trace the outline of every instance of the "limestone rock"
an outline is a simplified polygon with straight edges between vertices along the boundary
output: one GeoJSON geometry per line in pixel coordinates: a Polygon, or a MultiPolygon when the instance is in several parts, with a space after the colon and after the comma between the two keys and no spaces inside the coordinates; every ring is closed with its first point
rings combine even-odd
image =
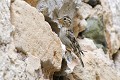
{"type": "Polygon", "coordinates": [[[114,54],[113,58],[115,65],[117,71],[118,79],[120,78],[120,51],[119,51],[115,54],[114,54]]]}
{"type": "Polygon", "coordinates": [[[79,37],[79,33],[80,33],[86,30],[87,25],[87,21],[85,19],[89,17],[91,10],[92,9],[91,6],[90,6],[87,4],[81,2],[81,4],[75,8],[74,14],[72,20],[72,24],[73,30],[75,37],[79,37]]]}
{"type": "Polygon", "coordinates": [[[62,0],[56,0],[58,1],[54,0],[40,0],[37,5],[36,7],[38,10],[39,11],[43,13],[45,15],[51,18],[52,19],[56,18],[58,15],[58,10],[62,7],[63,3],[62,0]]]}
{"type": "Polygon", "coordinates": [[[6,44],[11,42],[11,32],[13,31],[13,27],[10,22],[10,9],[9,11],[10,5],[10,0],[6,1],[5,0],[1,0],[0,3],[0,44],[6,44]]]}
{"type": "MultiPolygon", "coordinates": [[[[120,52],[119,47],[120,49],[120,22],[119,24],[120,18],[120,1],[118,0],[24,0],[26,1],[20,0],[0,0],[0,80],[54,80],[58,79],[61,80],[120,80],[120,52]],[[72,55],[76,56],[75,60],[67,61],[71,58],[65,55],[65,47],[60,41],[56,34],[54,32],[58,34],[60,30],[55,26],[59,26],[56,21],[57,17],[61,17],[64,15],[69,15],[72,19],[76,12],[75,11],[76,7],[79,8],[78,12],[81,18],[77,18],[79,23],[83,26],[85,26],[86,20],[89,28],[86,31],[92,30],[87,34],[91,35],[92,31],[93,33],[92,38],[77,39],[80,45],[83,52],[85,54],[81,56],[84,63],[86,67],[82,67],[77,60],[76,62],[77,56],[73,52],[72,55]],[[106,55],[99,44],[98,46],[99,41],[102,45],[107,42],[108,51],[106,55]],[[100,1],[100,4],[91,5],[90,1],[100,1]],[[62,61],[63,56],[65,56],[67,62],[64,64],[62,61]],[[99,28],[95,26],[105,26],[99,28]],[[56,73],[58,72],[62,72],[58,75],[56,73]],[[29,6],[30,3],[34,7],[29,6]],[[33,8],[37,5],[37,9],[33,8]],[[68,68],[70,69],[66,69],[66,65],[68,68]],[[65,71],[68,74],[64,74],[65,71]],[[95,28],[91,28],[91,26],[95,28]],[[103,35],[104,33],[105,31],[105,35],[103,35]],[[98,41],[94,39],[98,39],[98,41]],[[29,4],[25,3],[28,2],[29,4]]],[[[84,30],[83,27],[80,32],[84,30]]]]}
{"type": "MultiPolygon", "coordinates": [[[[43,72],[45,74],[46,78],[49,78],[54,72],[55,71],[60,69],[62,60],[62,52],[61,43],[59,39],[55,33],[53,32],[52,31],[50,25],[45,21],[44,17],[41,12],[40,14],[34,7],[32,7],[24,1],[16,0],[13,4],[12,2],[11,9],[12,19],[12,23],[15,27],[14,39],[16,50],[22,52],[27,56],[32,55],[37,57],[40,58],[42,66],[43,72]],[[50,66],[47,66],[48,65],[50,66]]],[[[29,71],[33,73],[34,68],[32,71],[29,71]]],[[[28,65],[30,66],[32,65],[28,65]]],[[[33,67],[29,67],[31,68],[33,67]]]]}
{"type": "MultiPolygon", "coordinates": [[[[6,79],[6,80],[10,79],[8,80],[19,79],[25,80],[26,79],[26,75],[27,71],[26,73],[25,68],[26,67],[25,62],[19,59],[18,58],[18,54],[14,52],[14,44],[8,44],[5,46],[6,45],[2,45],[0,48],[0,75],[1,73],[0,78],[2,80],[6,79]]],[[[29,77],[28,75],[27,77],[29,77]]]]}
{"type": "Polygon", "coordinates": [[[112,58],[112,55],[116,53],[116,52],[120,47],[119,39],[119,35],[116,33],[120,33],[118,32],[119,28],[117,26],[120,26],[118,25],[119,23],[120,22],[116,22],[120,19],[117,17],[120,17],[115,14],[119,14],[118,10],[115,6],[115,5],[118,6],[119,1],[113,1],[113,2],[101,0],[101,4],[103,8],[104,13],[103,17],[103,21],[105,25],[106,31],[106,38],[109,50],[110,58],[112,58]]]}
{"type": "Polygon", "coordinates": [[[79,6],[79,11],[78,12],[83,18],[84,19],[88,18],[91,13],[92,7],[91,6],[87,4],[82,2],[79,6]]]}
{"type": "Polygon", "coordinates": [[[112,30],[111,28],[111,34],[110,32],[111,40],[111,46],[112,50],[111,53],[113,53],[113,54],[117,52],[120,47],[120,42],[118,38],[118,36],[115,31],[114,26],[112,30]]]}
{"type": "Polygon", "coordinates": [[[89,18],[90,17],[98,17],[98,18],[103,16],[104,13],[103,8],[101,5],[96,5],[91,11],[89,18]]]}
{"type": "Polygon", "coordinates": [[[110,34],[111,34],[111,41],[112,49],[113,49],[112,53],[116,53],[116,52],[120,47],[120,38],[119,40],[120,34],[119,36],[120,32],[119,30],[120,30],[119,26],[120,28],[120,25],[118,21],[120,20],[119,12],[120,13],[119,11],[120,7],[119,8],[120,1],[115,1],[111,2],[109,1],[107,2],[111,5],[109,5],[110,7],[112,19],[111,17],[109,18],[113,21],[111,26],[112,26],[110,34]]]}
{"type": "Polygon", "coordinates": [[[79,79],[86,80],[117,80],[116,70],[113,63],[112,62],[109,58],[110,57],[105,56],[104,52],[100,49],[96,49],[98,50],[94,50],[93,52],[89,51],[83,53],[85,53],[85,57],[84,55],[83,59],[85,66],[83,69],[81,66],[77,66],[74,70],[72,74],[75,80],[79,79]]]}
{"type": "Polygon", "coordinates": [[[97,48],[94,43],[93,40],[86,38],[82,39],[77,39],[77,41],[78,41],[80,45],[82,50],[83,50],[83,52],[87,50],[88,50],[92,51],[97,49],[97,48]]]}
{"type": "Polygon", "coordinates": [[[26,60],[25,61],[27,65],[26,70],[27,71],[31,74],[33,74],[35,70],[37,70],[41,67],[40,64],[40,59],[37,57],[30,55],[26,58],[26,60]],[[34,65],[33,66],[33,64],[34,64],[34,65]]]}
{"type": "Polygon", "coordinates": [[[25,77],[27,77],[23,74],[25,70],[25,63],[17,58],[17,54],[14,52],[15,46],[14,48],[14,43],[11,41],[13,41],[11,33],[13,31],[13,27],[10,21],[10,0],[1,0],[0,3],[0,28],[1,28],[0,31],[1,32],[0,35],[0,80],[6,80],[4,79],[8,80],[19,79],[25,80],[25,77]]]}
{"type": "Polygon", "coordinates": [[[74,17],[72,18],[72,22],[71,26],[73,27],[73,32],[76,38],[79,36],[79,33],[85,31],[85,30],[87,26],[87,22],[83,17],[80,12],[80,9],[77,7],[75,11],[74,17]]]}
{"type": "Polygon", "coordinates": [[[115,67],[117,67],[117,70],[120,71],[120,65],[119,67],[120,63],[120,51],[118,51],[113,57],[113,58],[115,62],[115,67]]]}

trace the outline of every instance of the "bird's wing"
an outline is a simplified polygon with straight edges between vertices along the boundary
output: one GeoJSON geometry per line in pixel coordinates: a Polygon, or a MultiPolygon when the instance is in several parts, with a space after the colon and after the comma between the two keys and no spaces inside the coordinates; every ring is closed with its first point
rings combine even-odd
{"type": "Polygon", "coordinates": [[[68,33],[66,33],[67,29],[68,28],[62,27],[60,30],[59,36],[62,42],[66,47],[67,49],[71,51],[72,50],[74,46],[72,45],[72,41],[68,38],[66,34],[68,33]]]}
{"type": "Polygon", "coordinates": [[[70,40],[72,43],[73,48],[75,52],[80,53],[84,55],[79,45],[79,44],[76,39],[72,31],[71,30],[67,30],[67,34],[66,35],[70,40]]]}
{"type": "Polygon", "coordinates": [[[67,31],[67,34],[66,34],[67,36],[70,40],[72,43],[74,51],[79,58],[82,65],[84,67],[84,64],[81,58],[81,54],[83,54],[84,55],[84,53],[82,51],[80,47],[79,44],[76,39],[72,31],[69,30],[67,31]],[[80,54],[80,53],[82,53],[80,54]]]}

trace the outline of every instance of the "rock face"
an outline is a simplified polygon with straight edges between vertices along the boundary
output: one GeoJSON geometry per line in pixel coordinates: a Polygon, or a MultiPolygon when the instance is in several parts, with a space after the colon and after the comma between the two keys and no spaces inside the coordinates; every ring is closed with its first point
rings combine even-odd
{"type": "Polygon", "coordinates": [[[111,15],[112,15],[112,18],[111,19],[113,22],[112,23],[113,25],[112,24],[111,33],[110,34],[111,34],[111,44],[112,44],[113,53],[116,53],[116,51],[118,51],[119,48],[120,46],[120,31],[119,30],[120,30],[120,25],[118,21],[120,20],[120,16],[118,15],[120,12],[118,11],[120,9],[120,7],[118,7],[120,3],[120,1],[115,1],[113,3],[109,1],[109,3],[111,6],[110,5],[111,15]],[[116,7],[115,6],[116,6],[116,7]],[[118,8],[117,8],[118,7],[118,8]]]}
{"type": "Polygon", "coordinates": [[[43,69],[43,71],[47,76],[48,77],[55,72],[55,71],[60,69],[61,65],[60,66],[62,59],[62,50],[59,38],[58,39],[56,34],[52,32],[50,25],[45,21],[44,16],[40,13],[34,8],[33,8],[29,5],[23,1],[16,1],[12,4],[11,8],[12,12],[12,24],[14,25],[16,30],[15,31],[14,37],[15,45],[16,48],[19,52],[19,50],[25,53],[25,55],[27,55],[31,54],[40,58],[43,69]],[[46,65],[50,64],[49,65],[49,66],[46,65]],[[47,71],[50,70],[49,72],[47,71]],[[22,7],[19,7],[20,6],[22,7]]]}
{"type": "Polygon", "coordinates": [[[110,1],[112,0],[24,0],[26,1],[20,0],[1,0],[0,3],[0,80],[120,80],[120,37],[120,15],[119,9],[120,1],[118,0],[110,1]],[[57,34],[59,34],[59,26],[60,26],[57,22],[57,18],[65,16],[64,15],[70,16],[74,22],[75,29],[79,28],[76,37],[79,37],[79,32],[85,35],[83,39],[77,38],[82,50],[85,53],[81,57],[85,66],[84,68],[79,62],[79,60],[73,52],[69,58],[65,52],[65,46],[61,42],[57,34]],[[74,60],[72,59],[72,55],[74,55],[74,60]],[[105,53],[103,46],[106,50],[105,53]],[[65,59],[68,60],[69,61],[65,61],[65,59]]]}
{"type": "Polygon", "coordinates": [[[11,42],[11,38],[10,35],[13,30],[13,28],[11,24],[9,18],[10,20],[10,13],[9,9],[10,5],[10,1],[9,0],[7,1],[1,0],[0,3],[0,44],[7,44],[11,42]]]}
{"type": "Polygon", "coordinates": [[[0,10],[1,15],[0,16],[1,17],[0,19],[2,23],[0,23],[1,27],[0,26],[1,29],[0,30],[2,30],[0,36],[1,36],[0,53],[1,57],[0,55],[0,80],[5,80],[3,79],[10,80],[14,80],[12,79],[20,80],[18,79],[25,80],[37,80],[41,79],[41,80],[45,79],[49,79],[53,77],[50,76],[56,71],[60,70],[61,66],[62,58],[62,49],[60,40],[54,32],[52,32],[50,25],[45,21],[44,16],[40,13],[34,8],[32,7],[24,1],[18,0],[14,1],[11,5],[11,8],[10,5],[10,1],[6,1],[2,0],[0,3],[0,4],[4,6],[0,6],[1,9],[0,10]],[[11,19],[11,23],[10,21],[11,19]]]}
{"type": "MultiPolygon", "coordinates": [[[[115,53],[117,52],[120,46],[119,45],[119,27],[118,23],[116,26],[117,21],[119,21],[119,18],[112,17],[116,15],[117,12],[119,14],[119,8],[117,9],[116,10],[115,5],[117,6],[119,2],[113,2],[113,3],[109,0],[103,1],[105,0],[83,0],[79,2],[78,1],[74,0],[71,0],[69,7],[68,5],[66,4],[70,2],[64,1],[60,3],[59,1],[56,2],[61,4],[59,5],[57,5],[51,8],[49,8],[50,2],[50,0],[48,0],[45,5],[47,5],[46,7],[42,7],[42,9],[39,9],[41,8],[37,6],[37,7],[40,11],[45,12],[42,14],[46,15],[52,19],[53,21],[58,17],[60,17],[67,14],[68,15],[71,17],[72,17],[76,14],[73,13],[76,13],[75,10],[76,7],[79,7],[78,12],[81,17],[82,18],[79,18],[75,19],[76,23],[75,25],[78,24],[83,24],[82,20],[86,20],[84,21],[87,22],[86,30],[83,34],[88,38],[86,38],[82,40],[78,39],[79,42],[83,51],[87,51],[86,54],[88,56],[87,52],[88,53],[92,53],[88,55],[90,56],[94,56],[93,58],[91,57],[91,59],[87,60],[87,59],[83,57],[84,59],[85,64],[87,64],[91,63],[89,61],[92,59],[92,61],[93,59],[92,68],[90,65],[90,70],[89,69],[89,65],[86,66],[88,67],[86,71],[81,69],[82,68],[77,67],[77,70],[75,67],[75,70],[73,73],[67,76],[73,78],[70,80],[75,80],[79,79],[84,80],[95,80],[93,79],[100,80],[118,80],[119,78],[120,77],[113,74],[117,74],[116,67],[114,67],[114,61],[110,60],[112,59],[114,60],[113,58],[115,53]],[[100,69],[102,69],[102,65],[100,65],[100,68],[96,67],[97,66],[99,66],[100,62],[102,62],[103,59],[103,66],[107,69],[103,70],[100,69]],[[84,75],[88,73],[86,73],[85,72],[92,73],[91,74],[87,76],[83,76],[83,73],[84,75]],[[109,77],[108,77],[107,73],[109,73],[113,76],[109,77]],[[96,69],[94,70],[91,69],[94,67],[94,62],[96,69]],[[69,11],[69,9],[72,4],[72,7],[69,11]],[[110,69],[114,70],[110,72],[109,71],[110,69]],[[97,57],[101,55],[101,58],[97,57]],[[98,62],[96,65],[95,61],[98,62]],[[103,71],[104,75],[103,73],[99,71],[103,71]],[[88,63],[85,62],[87,61],[89,62],[88,63]],[[51,13],[52,15],[52,16],[50,15],[51,13]],[[93,40],[90,40],[91,38],[93,40]],[[103,51],[101,49],[102,47],[103,51]],[[79,72],[74,72],[77,71],[79,72]],[[101,76],[103,75],[104,77],[101,76]],[[77,4],[75,3],[77,2],[77,4]],[[112,11],[113,9],[114,11],[112,11]],[[114,12],[115,10],[116,12],[114,12]],[[55,15],[56,17],[54,17],[55,15]],[[90,39],[88,39],[89,37],[90,39]],[[91,72],[89,71],[91,70],[91,72]],[[57,13],[57,16],[56,15],[57,13]],[[96,44],[98,45],[95,45],[96,44]],[[93,55],[94,54],[96,55],[93,55]]],[[[44,6],[42,5],[41,5],[43,1],[39,1],[42,2],[37,4],[40,6],[44,6]]],[[[81,30],[84,29],[83,27],[81,30]]],[[[54,0],[53,1],[54,3],[54,0]]],[[[85,68],[86,70],[86,67],[85,68]]]]}

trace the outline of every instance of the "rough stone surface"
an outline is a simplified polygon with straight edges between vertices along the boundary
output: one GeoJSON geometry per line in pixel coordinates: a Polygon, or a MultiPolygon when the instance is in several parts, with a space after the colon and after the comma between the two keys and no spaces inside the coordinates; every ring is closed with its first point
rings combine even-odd
{"type": "Polygon", "coordinates": [[[87,22],[80,13],[80,9],[78,7],[75,12],[74,16],[71,22],[71,26],[73,27],[73,32],[76,38],[79,36],[79,33],[84,31],[85,29],[86,31],[87,22]]]}
{"type": "Polygon", "coordinates": [[[84,19],[88,18],[92,11],[92,7],[91,6],[87,4],[82,2],[80,6],[79,4],[79,13],[83,18],[84,19]]]}
{"type": "Polygon", "coordinates": [[[94,43],[93,40],[86,38],[82,39],[77,39],[80,45],[81,45],[81,49],[84,51],[88,50],[92,51],[97,49],[97,48],[94,43]],[[92,46],[91,47],[91,45],[92,45],[92,46]]]}
{"type": "Polygon", "coordinates": [[[90,51],[85,52],[84,51],[85,55],[83,58],[85,66],[86,67],[82,68],[81,65],[80,66],[76,66],[76,67],[73,72],[73,74],[72,72],[74,79],[75,77],[75,80],[79,79],[86,80],[117,80],[117,75],[116,75],[117,73],[113,63],[109,58],[110,57],[106,56],[102,50],[103,49],[97,49],[92,52],[90,51]],[[109,73],[111,74],[108,74],[109,73]]]}
{"type": "Polygon", "coordinates": [[[114,55],[113,59],[114,59],[115,66],[117,70],[118,80],[120,77],[120,50],[114,55]]]}
{"type": "Polygon", "coordinates": [[[37,7],[38,11],[40,11],[45,15],[46,15],[52,19],[57,18],[55,17],[59,17],[58,16],[59,11],[58,11],[62,6],[64,2],[61,0],[56,0],[58,1],[54,0],[40,0],[38,3],[37,7]]]}
{"type": "Polygon", "coordinates": [[[120,47],[120,23],[118,22],[120,19],[120,18],[119,14],[120,13],[119,10],[120,10],[119,3],[120,5],[120,1],[119,0],[111,2],[109,1],[111,0],[108,1],[109,3],[112,16],[112,18],[111,18],[113,22],[112,21],[111,35],[111,40],[112,48],[113,50],[114,48],[113,53],[117,53],[116,52],[120,47]]]}
{"type": "Polygon", "coordinates": [[[40,64],[40,58],[30,55],[26,58],[26,60],[25,61],[27,65],[26,68],[26,72],[27,70],[30,74],[34,75],[34,71],[39,69],[41,67],[40,64]],[[33,66],[33,64],[34,64],[34,65],[33,66]]]}
{"type": "Polygon", "coordinates": [[[116,19],[117,20],[120,18],[116,18],[115,15],[120,13],[116,10],[119,10],[119,8],[115,7],[119,5],[119,1],[114,1],[112,2],[109,0],[108,1],[100,0],[101,2],[101,4],[103,8],[104,13],[103,17],[103,21],[105,25],[106,31],[106,37],[109,50],[110,54],[110,59],[114,53],[115,54],[120,47],[120,42],[118,38],[119,38],[119,34],[118,36],[117,31],[118,30],[120,29],[116,26],[120,26],[115,24],[117,23],[116,19]]]}
{"type": "Polygon", "coordinates": [[[0,3],[0,44],[6,44],[11,42],[11,36],[10,38],[11,34],[12,30],[13,32],[13,28],[10,22],[10,9],[9,11],[10,5],[10,0],[4,1],[6,0],[1,0],[0,3]]]}
{"type": "MultiPolygon", "coordinates": [[[[120,49],[119,51],[120,45],[120,22],[119,24],[120,18],[120,1],[118,0],[62,0],[24,0],[26,1],[20,0],[12,0],[12,4],[10,0],[1,0],[0,3],[0,80],[57,80],[55,79],[62,80],[69,80],[67,79],[74,80],[120,80],[120,49]],[[85,67],[79,64],[79,60],[75,54],[71,52],[71,56],[65,54],[65,47],[60,41],[56,34],[54,32],[59,33],[58,28],[53,27],[59,26],[56,21],[57,17],[61,17],[64,15],[69,15],[72,19],[78,13],[80,17],[77,17],[77,21],[76,25],[78,26],[78,24],[85,26],[85,25],[90,26],[92,22],[97,22],[98,17],[102,21],[105,34],[104,36],[106,40],[108,50],[106,54],[101,47],[97,47],[101,45],[96,45],[94,38],[87,38],[81,39],[77,38],[82,50],[85,53],[81,57],[84,63],[85,67]],[[91,4],[92,1],[100,1],[101,4],[97,3],[91,4]],[[62,63],[63,59],[66,59],[67,63],[62,63]],[[76,12],[76,8],[77,6],[78,12],[76,12]],[[56,31],[53,32],[52,29],[55,29],[56,31]],[[37,4],[37,9],[34,8],[37,4]],[[90,18],[96,18],[94,20],[90,18]],[[70,58],[74,56],[74,59],[70,58]],[[34,6],[32,8],[30,5],[34,6]],[[55,74],[58,72],[60,74],[55,74]],[[28,2],[29,4],[25,3],[28,2]],[[45,19],[44,16],[42,16],[45,15],[45,19]],[[90,20],[90,24],[89,21],[87,21],[90,20]]],[[[100,36],[101,29],[98,28],[100,22],[91,25],[96,29],[91,31],[95,33],[96,36],[100,36]],[[100,30],[97,32],[98,29],[100,30]]],[[[87,28],[89,32],[93,28],[87,28]]],[[[86,28],[80,28],[80,30],[84,29],[86,28]]],[[[104,37],[98,37],[103,38],[104,37]]]]}
{"type": "Polygon", "coordinates": [[[44,16],[35,9],[28,4],[23,1],[19,0],[17,0],[11,4],[11,9],[10,8],[10,1],[8,0],[4,0],[0,1],[0,18],[1,24],[0,42],[0,80],[45,80],[49,79],[50,75],[54,74],[52,73],[60,69],[62,60],[62,52],[61,43],[59,39],[55,33],[53,32],[52,31],[48,23],[44,20],[44,16]],[[49,63],[50,64],[49,67],[45,66],[49,63]],[[11,10],[11,16],[10,14],[10,11],[8,10],[11,10]],[[13,24],[15,27],[12,26],[13,24]],[[47,72],[43,71],[46,70],[47,72]],[[48,72],[49,74],[49,75],[47,74],[48,72]]]}
{"type": "MultiPolygon", "coordinates": [[[[43,68],[43,72],[47,75],[47,78],[55,71],[60,69],[61,65],[60,66],[62,59],[62,50],[61,46],[60,41],[56,34],[52,32],[50,25],[45,21],[44,16],[40,13],[34,8],[29,5],[23,1],[16,0],[12,5],[12,23],[15,27],[15,32],[14,37],[15,45],[16,49],[23,51],[27,55],[33,54],[32,55],[36,56],[41,59],[42,63],[41,63],[43,68]],[[49,65],[49,66],[46,65],[50,64],[49,65]]],[[[32,73],[34,70],[33,68],[32,73]]]]}

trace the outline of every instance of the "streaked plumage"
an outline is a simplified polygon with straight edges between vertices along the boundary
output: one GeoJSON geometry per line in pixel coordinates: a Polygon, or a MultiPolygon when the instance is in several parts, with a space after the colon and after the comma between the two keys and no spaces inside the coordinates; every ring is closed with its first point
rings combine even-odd
{"type": "Polygon", "coordinates": [[[59,36],[62,42],[66,47],[68,51],[73,51],[79,58],[81,62],[82,66],[84,66],[83,62],[81,58],[81,54],[83,54],[83,53],[80,48],[79,44],[76,39],[71,29],[72,29],[71,26],[71,21],[70,17],[66,16],[62,17],[64,18],[58,19],[58,20],[61,25],[62,23],[62,26],[60,30],[59,36]]]}

